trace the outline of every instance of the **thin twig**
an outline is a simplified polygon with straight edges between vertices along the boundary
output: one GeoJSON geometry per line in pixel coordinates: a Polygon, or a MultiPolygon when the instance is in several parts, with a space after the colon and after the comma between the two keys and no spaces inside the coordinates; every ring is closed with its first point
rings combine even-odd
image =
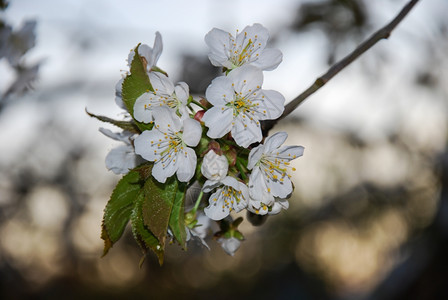
{"type": "Polygon", "coordinates": [[[306,99],[322,87],[332,78],[355,60],[365,52],[375,45],[379,41],[383,39],[387,39],[395,28],[407,15],[419,0],[412,0],[406,5],[405,5],[398,15],[388,24],[374,33],[371,37],[358,46],[355,50],[334,65],[324,74],[315,80],[315,82],[307,89],[285,106],[284,112],[278,120],[269,120],[263,121],[262,126],[264,136],[266,136],[268,132],[279,120],[284,118],[292,112],[306,99]]]}

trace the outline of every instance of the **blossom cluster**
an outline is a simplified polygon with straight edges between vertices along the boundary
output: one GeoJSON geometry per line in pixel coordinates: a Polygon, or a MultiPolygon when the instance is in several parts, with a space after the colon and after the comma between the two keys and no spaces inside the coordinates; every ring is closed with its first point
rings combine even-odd
{"type": "Polygon", "coordinates": [[[204,239],[218,223],[222,229],[214,235],[226,252],[232,255],[239,247],[242,235],[236,228],[232,215],[244,210],[257,215],[273,215],[289,207],[288,198],[293,191],[291,161],[303,155],[304,148],[300,146],[282,146],[288,137],[284,131],[263,138],[261,125],[263,120],[275,120],[283,114],[285,99],[282,94],[273,90],[263,89],[263,72],[274,70],[282,60],[282,54],[278,49],[266,48],[269,37],[267,29],[258,23],[232,34],[216,28],[212,29],[205,37],[205,42],[210,49],[209,58],[213,65],[221,68],[222,73],[209,84],[204,96],[197,99],[190,94],[188,85],[184,82],[174,83],[157,65],[163,47],[161,35],[157,32],[153,47],[142,45],[131,51],[128,57],[129,68],[137,52],[144,63],[144,69],[151,87],[136,98],[132,108],[123,103],[123,79],[116,84],[116,103],[127,112],[131,119],[147,127],[139,133],[126,131],[117,133],[101,128],[103,134],[125,144],[110,151],[106,158],[106,167],[118,174],[124,174],[144,163],[152,164],[151,175],[157,182],[164,184],[172,177],[188,186],[199,185],[201,190],[194,206],[186,213],[185,222],[187,237],[199,237],[206,246],[204,239]],[[222,223],[232,224],[223,229],[222,223]]]}

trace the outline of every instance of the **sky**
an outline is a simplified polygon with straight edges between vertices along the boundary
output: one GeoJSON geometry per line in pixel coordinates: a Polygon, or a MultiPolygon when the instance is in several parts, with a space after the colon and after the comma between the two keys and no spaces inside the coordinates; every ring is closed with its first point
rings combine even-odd
{"type": "MultiPolygon", "coordinates": [[[[305,1],[278,0],[274,6],[271,1],[208,1],[204,0],[184,1],[54,1],[44,0],[40,1],[18,0],[12,2],[4,15],[9,24],[18,27],[27,19],[37,19],[37,45],[26,56],[27,63],[42,61],[36,90],[26,97],[45,102],[51,102],[54,107],[59,107],[61,118],[81,122],[85,121],[84,107],[95,113],[116,117],[120,115],[120,109],[113,104],[115,84],[127,68],[126,58],[130,49],[140,42],[152,45],[156,30],[162,33],[164,45],[164,50],[158,64],[176,80],[181,81],[178,77],[182,53],[192,53],[207,56],[207,48],[202,38],[214,26],[231,32],[257,22],[262,23],[277,38],[275,46],[283,52],[283,63],[274,71],[265,73],[264,89],[279,90],[289,102],[328,69],[323,50],[328,45],[321,32],[311,31],[300,36],[284,30],[292,21],[298,5],[305,1]]],[[[434,38],[437,22],[431,21],[441,17],[448,4],[442,0],[421,2],[398,27],[388,41],[382,41],[303,104],[294,114],[306,117],[317,124],[344,129],[356,128],[363,137],[376,139],[383,137],[397,116],[397,112],[410,105],[423,106],[422,110],[435,116],[435,120],[441,119],[439,106],[424,107],[425,97],[409,97],[410,70],[425,62],[419,60],[420,53],[425,50],[423,41],[434,38]],[[359,75],[365,65],[376,73],[371,79],[368,74],[359,75]],[[376,63],[385,59],[390,61],[376,70],[376,63]],[[389,105],[391,96],[396,99],[393,106],[389,105]],[[380,81],[381,87],[371,83],[380,81]]],[[[370,21],[373,29],[379,28],[396,15],[406,1],[384,1],[370,5],[369,10],[375,17],[370,21]]],[[[0,61],[1,91],[14,78],[4,61],[0,61]]],[[[20,112],[15,108],[10,108],[17,113],[29,114],[29,127],[33,128],[33,118],[38,120],[39,116],[33,112],[20,112]]],[[[0,125],[9,126],[10,121],[0,120],[0,125]]],[[[8,134],[3,129],[0,137],[7,138],[8,134]]]]}

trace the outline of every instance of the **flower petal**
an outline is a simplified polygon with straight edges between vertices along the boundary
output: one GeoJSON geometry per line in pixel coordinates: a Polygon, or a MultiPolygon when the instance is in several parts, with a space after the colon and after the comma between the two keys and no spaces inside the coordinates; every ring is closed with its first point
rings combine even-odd
{"type": "Polygon", "coordinates": [[[278,157],[282,159],[287,159],[291,160],[299,157],[303,155],[304,151],[304,147],[302,146],[286,146],[284,147],[283,147],[278,150],[279,154],[278,157]]]}
{"type": "MultiPolygon", "coordinates": [[[[232,132],[232,136],[237,144],[242,147],[247,148],[251,144],[255,142],[260,142],[262,139],[262,134],[261,130],[260,123],[252,122],[253,121],[244,122],[240,114],[235,121],[231,131],[232,132]]],[[[248,119],[247,117],[244,119],[248,119]]]]}
{"type": "Polygon", "coordinates": [[[202,120],[208,128],[207,136],[211,138],[219,138],[223,136],[229,132],[232,128],[233,116],[233,112],[231,108],[217,107],[215,106],[205,112],[204,117],[203,115],[202,120]]]}
{"type": "Polygon", "coordinates": [[[288,176],[283,176],[283,181],[277,180],[270,180],[268,184],[268,186],[270,189],[273,196],[281,198],[285,198],[292,193],[293,190],[291,181],[288,176]]]}
{"type": "Polygon", "coordinates": [[[135,168],[137,164],[138,160],[138,156],[136,155],[133,147],[129,145],[122,145],[112,149],[107,155],[105,161],[107,168],[116,174],[125,174],[129,172],[129,170],[135,168]]]}
{"type": "Polygon", "coordinates": [[[264,152],[264,148],[265,148],[263,144],[261,144],[251,150],[248,157],[248,163],[247,167],[249,170],[253,169],[256,164],[257,163],[258,163],[261,158],[261,157],[264,152]]]}
{"type": "Polygon", "coordinates": [[[245,46],[249,40],[249,39],[256,45],[261,44],[260,46],[263,50],[266,45],[269,38],[269,33],[267,29],[259,23],[256,23],[251,26],[246,26],[241,33],[237,35],[236,42],[238,45],[242,44],[245,46]]]}
{"type": "Polygon", "coordinates": [[[134,141],[134,145],[136,154],[140,155],[145,159],[149,161],[153,161],[159,158],[160,149],[156,149],[158,141],[164,138],[164,134],[157,130],[146,130],[139,135],[134,141]]]}
{"type": "Polygon", "coordinates": [[[289,135],[285,132],[278,132],[267,138],[266,139],[264,143],[265,146],[264,153],[270,153],[279,148],[286,140],[288,136],[289,135]]]}
{"type": "Polygon", "coordinates": [[[208,87],[206,91],[206,100],[215,106],[223,106],[230,102],[234,100],[234,89],[232,86],[232,81],[228,77],[224,76],[216,77],[208,87]]]}
{"type": "Polygon", "coordinates": [[[184,82],[179,82],[175,87],[175,93],[178,99],[179,100],[180,100],[183,105],[187,105],[187,101],[189,96],[189,89],[188,85],[184,82]]]}
{"type": "Polygon", "coordinates": [[[169,78],[165,75],[159,72],[151,72],[150,71],[149,76],[150,81],[155,93],[159,95],[163,95],[170,96],[174,93],[175,88],[174,85],[169,78]]]}
{"type": "Polygon", "coordinates": [[[261,70],[253,66],[249,65],[244,65],[240,67],[233,70],[229,73],[228,77],[234,85],[234,91],[238,93],[242,93],[242,95],[246,95],[258,89],[262,86],[263,82],[263,74],[261,70]]]}
{"type": "Polygon", "coordinates": [[[162,160],[158,160],[154,165],[152,169],[152,174],[155,179],[161,183],[165,183],[167,178],[172,176],[177,171],[178,167],[178,161],[164,162],[162,160]]]}
{"type": "Polygon", "coordinates": [[[210,192],[214,189],[221,185],[222,185],[222,183],[218,181],[211,180],[207,180],[204,184],[202,188],[202,189],[205,193],[209,193],[210,192]]]}
{"type": "Polygon", "coordinates": [[[156,34],[153,47],[153,61],[149,62],[151,63],[151,66],[155,66],[157,63],[163,50],[163,45],[162,38],[161,34],[158,31],[154,34],[156,34]]]}
{"type": "Polygon", "coordinates": [[[252,65],[257,67],[263,70],[270,71],[275,69],[282,61],[283,56],[281,51],[277,49],[276,49],[268,48],[270,49],[265,49],[259,54],[258,59],[253,62],[252,65]]]}
{"type": "Polygon", "coordinates": [[[182,138],[186,145],[193,147],[197,146],[200,140],[202,133],[202,128],[199,122],[193,119],[189,118],[188,118],[183,121],[183,133],[182,138]]]}
{"type": "Polygon", "coordinates": [[[165,133],[172,133],[177,132],[181,130],[181,122],[179,118],[173,111],[166,107],[160,107],[155,109],[154,109],[153,113],[155,125],[156,128],[165,133]]]}
{"type": "Polygon", "coordinates": [[[127,110],[127,108],[124,103],[122,97],[122,86],[124,79],[125,78],[121,78],[117,83],[115,86],[115,101],[117,105],[121,108],[125,110],[127,110]]]}
{"type": "Polygon", "coordinates": [[[268,191],[268,187],[265,179],[261,172],[259,167],[257,165],[250,174],[249,181],[249,195],[251,199],[262,202],[267,205],[274,203],[274,198],[272,194],[268,191]]]}
{"type": "Polygon", "coordinates": [[[153,93],[149,92],[150,93],[145,93],[138,97],[134,105],[134,112],[133,112],[135,120],[145,123],[149,123],[153,121],[153,115],[151,107],[153,98],[155,97],[153,93]]]}
{"type": "Polygon", "coordinates": [[[177,172],[177,178],[182,182],[188,182],[193,176],[194,175],[197,162],[197,159],[195,151],[193,149],[186,147],[183,153],[178,153],[177,158],[178,167],[177,172]]]}
{"type": "Polygon", "coordinates": [[[210,49],[213,55],[213,59],[214,60],[210,59],[214,66],[222,66],[221,61],[228,59],[227,54],[228,49],[230,49],[230,35],[229,33],[217,28],[213,28],[212,30],[207,33],[204,39],[206,43],[210,49]]]}
{"type": "Polygon", "coordinates": [[[265,97],[263,98],[258,98],[256,102],[258,105],[258,112],[261,114],[257,116],[260,120],[271,119],[276,119],[281,116],[284,110],[284,105],[285,99],[282,94],[276,91],[272,90],[262,90],[258,97],[265,97]]]}
{"type": "Polygon", "coordinates": [[[209,197],[209,206],[204,209],[204,212],[210,219],[215,220],[221,220],[228,216],[230,212],[228,207],[224,205],[224,201],[222,197],[222,189],[219,189],[209,197]]]}

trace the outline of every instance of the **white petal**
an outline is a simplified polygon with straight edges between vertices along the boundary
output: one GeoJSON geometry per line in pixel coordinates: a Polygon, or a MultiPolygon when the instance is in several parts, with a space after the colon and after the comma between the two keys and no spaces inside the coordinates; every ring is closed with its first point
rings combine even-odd
{"type": "Polygon", "coordinates": [[[145,58],[148,63],[148,65],[150,65],[152,66],[150,62],[150,61],[154,60],[152,59],[153,55],[153,49],[146,44],[141,44],[138,49],[138,52],[140,56],[145,58]]]}
{"type": "Polygon", "coordinates": [[[196,154],[193,149],[186,147],[188,148],[184,148],[184,152],[178,153],[177,158],[178,162],[177,177],[181,182],[188,182],[193,176],[194,175],[197,162],[197,159],[196,154]]]}
{"type": "Polygon", "coordinates": [[[160,108],[155,108],[153,111],[154,120],[156,127],[156,128],[165,133],[170,133],[177,132],[181,130],[181,122],[179,118],[173,111],[166,107],[158,107],[160,108]]]}
{"type": "Polygon", "coordinates": [[[153,47],[153,61],[151,62],[151,66],[155,66],[156,65],[161,54],[163,50],[163,46],[162,37],[160,33],[156,31],[156,35],[153,47]]]}
{"type": "Polygon", "coordinates": [[[197,146],[200,140],[202,133],[202,128],[199,122],[193,119],[189,118],[188,118],[183,121],[183,133],[182,138],[185,143],[189,146],[193,147],[197,146]]]}
{"type": "Polygon", "coordinates": [[[242,147],[247,148],[251,144],[255,142],[260,142],[262,139],[262,134],[260,124],[257,125],[255,122],[250,121],[243,123],[242,119],[239,115],[235,122],[235,123],[231,131],[232,132],[232,136],[237,144],[242,147]],[[246,127],[244,126],[246,123],[246,127]]]}
{"type": "Polygon", "coordinates": [[[150,131],[146,130],[137,137],[134,141],[134,145],[136,154],[140,155],[145,159],[149,161],[153,161],[159,158],[159,154],[155,153],[155,147],[160,139],[164,139],[164,134],[157,130],[152,130],[150,131]],[[153,142],[151,145],[151,141],[153,142]]]}
{"type": "Polygon", "coordinates": [[[153,120],[153,116],[152,109],[149,108],[151,108],[152,100],[155,96],[151,93],[145,93],[140,96],[136,99],[133,110],[134,109],[133,113],[136,120],[145,123],[149,123],[153,120]]]}
{"type": "Polygon", "coordinates": [[[230,102],[234,100],[234,89],[232,86],[232,82],[229,78],[225,76],[221,76],[214,79],[208,87],[206,91],[206,97],[207,101],[216,106],[223,106],[230,102]]]}
{"type": "Polygon", "coordinates": [[[279,157],[283,159],[289,159],[291,160],[299,157],[303,155],[304,151],[304,147],[300,146],[286,146],[279,149],[279,153],[278,157],[279,157]]]}
{"type": "Polygon", "coordinates": [[[150,72],[149,75],[150,82],[156,94],[170,96],[174,93],[175,88],[174,85],[169,78],[165,75],[159,72],[150,72]]]}
{"type": "Polygon", "coordinates": [[[184,106],[185,104],[186,106],[189,95],[189,89],[188,85],[184,82],[179,82],[175,87],[175,93],[177,97],[181,102],[184,106]]]}
{"type": "Polygon", "coordinates": [[[152,174],[155,179],[161,183],[165,183],[166,179],[172,176],[176,171],[178,167],[177,159],[176,162],[171,161],[170,163],[166,162],[164,163],[161,159],[154,164],[154,165],[152,169],[152,174]]]}
{"type": "Polygon", "coordinates": [[[131,138],[134,134],[128,131],[124,131],[115,133],[108,129],[100,127],[99,130],[102,133],[106,136],[117,141],[120,141],[130,145],[130,136],[131,138]]]}
{"type": "MultiPolygon", "coordinates": [[[[212,54],[217,55],[224,58],[227,57],[227,50],[229,49],[230,45],[230,37],[229,33],[222,30],[220,29],[214,28],[209,32],[207,33],[204,39],[206,43],[209,47],[211,51],[212,54]]],[[[212,60],[212,64],[216,66],[220,66],[220,64],[215,64],[212,60]]]]}
{"type": "Polygon", "coordinates": [[[229,176],[227,176],[221,181],[224,185],[232,187],[234,189],[239,191],[240,190],[240,186],[238,181],[233,177],[229,176]]]}
{"type": "Polygon", "coordinates": [[[233,113],[232,109],[228,108],[222,109],[224,107],[213,107],[206,111],[202,119],[202,120],[209,129],[206,135],[212,138],[219,138],[223,136],[229,132],[232,128],[233,117],[233,113]]]}
{"type": "Polygon", "coordinates": [[[133,60],[135,56],[135,52],[133,48],[128,55],[128,60],[127,58],[128,63],[128,67],[130,68],[133,60]]]}
{"type": "Polygon", "coordinates": [[[259,55],[257,60],[252,63],[252,65],[257,67],[263,70],[270,71],[275,69],[282,61],[282,54],[280,50],[276,49],[268,48],[270,49],[264,49],[259,55]]]}
{"type": "Polygon", "coordinates": [[[205,193],[209,193],[210,192],[214,189],[221,185],[222,185],[222,183],[218,181],[211,180],[207,180],[204,184],[202,189],[205,193]]]}
{"type": "Polygon", "coordinates": [[[249,196],[254,200],[262,202],[269,205],[274,202],[274,198],[272,194],[268,190],[267,184],[265,179],[261,172],[259,167],[255,167],[250,175],[249,180],[249,196]]]}
{"type": "Polygon", "coordinates": [[[244,65],[244,66],[237,68],[230,72],[228,76],[234,85],[235,92],[240,93],[240,92],[244,95],[250,93],[249,90],[254,91],[262,86],[263,82],[263,74],[261,70],[253,66],[249,65],[244,65]]]}
{"type": "Polygon", "coordinates": [[[288,136],[286,132],[278,132],[267,138],[266,139],[264,143],[265,147],[264,153],[270,153],[279,148],[286,140],[288,136]]]}
{"type": "Polygon", "coordinates": [[[122,77],[117,83],[115,87],[115,101],[117,105],[121,108],[125,110],[127,110],[127,108],[123,101],[122,96],[122,85],[124,80],[122,77]]]}
{"type": "Polygon", "coordinates": [[[105,161],[107,169],[111,170],[116,174],[125,174],[129,172],[129,170],[135,168],[138,160],[133,147],[129,145],[122,145],[115,148],[110,151],[107,155],[105,161]]]}
{"type": "Polygon", "coordinates": [[[261,158],[261,157],[264,152],[264,145],[261,144],[251,150],[248,157],[248,163],[247,168],[250,170],[254,167],[256,163],[258,163],[261,158]]]}
{"type": "Polygon", "coordinates": [[[240,34],[238,34],[236,41],[239,44],[243,43],[244,38],[247,42],[250,38],[252,40],[254,44],[262,43],[260,47],[264,48],[269,38],[269,33],[267,29],[259,23],[256,23],[251,26],[246,26],[240,34]],[[245,38],[245,33],[247,33],[246,37],[245,38]]]}
{"type": "Polygon", "coordinates": [[[264,97],[260,102],[260,97],[256,103],[259,103],[257,110],[263,114],[259,116],[259,120],[272,119],[276,119],[281,116],[284,110],[284,105],[285,99],[282,94],[276,91],[270,90],[262,90],[259,97],[264,96],[264,97]]]}
{"type": "Polygon", "coordinates": [[[232,63],[229,60],[227,56],[217,55],[219,54],[210,53],[208,56],[211,63],[215,66],[220,67],[222,66],[230,69],[232,67],[232,63]]]}
{"type": "Polygon", "coordinates": [[[288,176],[284,176],[286,177],[283,177],[283,182],[282,182],[278,180],[270,180],[268,184],[268,186],[271,190],[271,192],[273,196],[281,198],[285,198],[292,193],[293,188],[290,180],[288,176]]]}
{"type": "Polygon", "coordinates": [[[230,212],[228,208],[224,205],[224,202],[221,195],[222,195],[222,189],[219,189],[209,197],[209,206],[204,209],[204,213],[211,219],[214,220],[221,220],[228,216],[230,212]]]}

